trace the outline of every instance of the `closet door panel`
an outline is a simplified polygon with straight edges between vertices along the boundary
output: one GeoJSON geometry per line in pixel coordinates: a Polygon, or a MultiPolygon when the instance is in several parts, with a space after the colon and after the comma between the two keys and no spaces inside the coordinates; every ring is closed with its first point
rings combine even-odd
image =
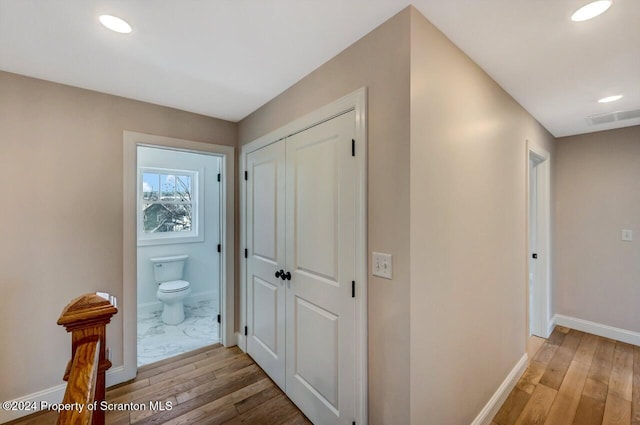
{"type": "Polygon", "coordinates": [[[299,272],[305,272],[313,276],[331,281],[338,285],[338,235],[339,211],[337,207],[339,203],[338,172],[337,168],[339,149],[339,138],[330,136],[325,140],[321,139],[312,144],[302,146],[295,151],[295,203],[293,212],[295,224],[295,242],[296,266],[299,272]]]}
{"type": "Polygon", "coordinates": [[[285,216],[284,212],[285,198],[285,143],[281,141],[247,154],[247,169],[249,176],[247,183],[247,237],[248,249],[247,272],[247,352],[269,375],[280,388],[285,388],[285,337],[285,285],[283,280],[275,276],[275,272],[285,267],[285,216]]]}
{"type": "Polygon", "coordinates": [[[286,139],[286,268],[292,275],[287,288],[287,334],[286,393],[315,424],[351,424],[355,417],[355,354],[354,350],[355,330],[355,302],[351,293],[355,270],[356,169],[350,146],[355,126],[354,113],[350,112],[318,125],[286,139]]]}

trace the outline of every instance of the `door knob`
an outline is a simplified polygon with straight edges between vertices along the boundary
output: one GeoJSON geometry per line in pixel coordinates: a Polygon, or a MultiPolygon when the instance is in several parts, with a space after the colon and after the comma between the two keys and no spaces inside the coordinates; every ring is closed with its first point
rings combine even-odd
{"type": "Polygon", "coordinates": [[[280,270],[275,272],[275,276],[276,278],[280,278],[284,275],[284,271],[282,270],[280,270]]]}
{"type": "Polygon", "coordinates": [[[282,277],[283,275],[283,279],[287,280],[291,280],[291,276],[290,272],[287,271],[285,275],[283,272],[282,277]]]}

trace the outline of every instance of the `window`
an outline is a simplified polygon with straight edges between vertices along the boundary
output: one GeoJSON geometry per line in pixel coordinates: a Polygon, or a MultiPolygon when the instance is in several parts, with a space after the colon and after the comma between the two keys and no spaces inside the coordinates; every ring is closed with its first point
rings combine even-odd
{"type": "MultiPolygon", "coordinates": [[[[200,233],[198,227],[198,193],[197,189],[198,177],[198,171],[177,170],[150,168],[141,168],[139,172],[139,202],[138,233],[139,241],[154,241],[161,244],[163,239],[190,238],[197,237],[200,233]]],[[[170,243],[177,242],[172,240],[164,243],[170,243]]]]}

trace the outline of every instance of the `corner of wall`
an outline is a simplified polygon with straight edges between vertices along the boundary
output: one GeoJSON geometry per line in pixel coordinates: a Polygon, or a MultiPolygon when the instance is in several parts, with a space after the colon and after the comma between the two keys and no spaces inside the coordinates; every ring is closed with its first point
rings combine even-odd
{"type": "Polygon", "coordinates": [[[415,8],[411,8],[410,73],[410,277],[410,321],[411,423],[422,423],[426,416],[434,423],[469,423],[482,408],[481,417],[473,424],[485,421],[511,384],[526,367],[526,281],[526,139],[533,139],[543,146],[553,143],[552,136],[485,72],[459,49],[415,8]]]}

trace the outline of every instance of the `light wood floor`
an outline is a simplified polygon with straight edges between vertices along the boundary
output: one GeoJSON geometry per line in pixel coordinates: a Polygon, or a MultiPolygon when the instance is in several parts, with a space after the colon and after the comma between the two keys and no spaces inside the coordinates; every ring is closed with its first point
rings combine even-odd
{"type": "MultiPolygon", "coordinates": [[[[241,424],[288,425],[311,424],[283,393],[249,357],[236,347],[226,349],[218,344],[140,368],[136,380],[108,389],[106,398],[108,403],[141,403],[149,407],[149,402],[171,402],[173,409],[164,411],[142,410],[138,411],[106,412],[106,423],[110,425],[185,424],[221,424],[236,425],[241,424]]],[[[30,416],[9,424],[34,425],[55,424],[57,419],[55,411],[30,416]]]]}
{"type": "MultiPolygon", "coordinates": [[[[640,347],[561,327],[557,327],[533,358],[529,367],[494,418],[492,425],[640,425],[640,347]]],[[[107,424],[254,424],[293,425],[310,423],[302,414],[253,361],[236,347],[227,349],[218,345],[202,349],[141,368],[136,380],[107,390],[107,401],[111,403],[142,403],[171,401],[173,409],[163,412],[147,410],[141,411],[107,412],[107,424]]],[[[31,425],[55,424],[57,416],[53,411],[24,418],[10,424],[31,425]]]]}
{"type": "Polygon", "coordinates": [[[492,425],[636,425],[640,425],[640,347],[557,326],[552,334],[534,356],[528,369],[510,394],[493,421],[492,425]]]}

